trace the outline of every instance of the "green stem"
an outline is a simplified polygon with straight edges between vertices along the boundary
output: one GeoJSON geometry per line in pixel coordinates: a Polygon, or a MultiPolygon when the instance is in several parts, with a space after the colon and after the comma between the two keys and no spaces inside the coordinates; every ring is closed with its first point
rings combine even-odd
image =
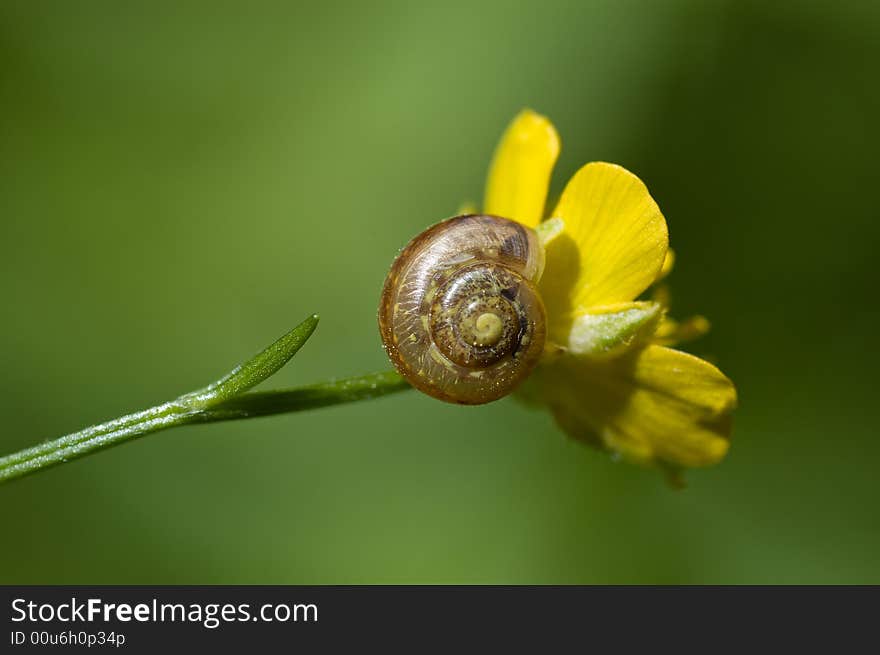
{"type": "Polygon", "coordinates": [[[201,412],[193,417],[194,422],[215,422],[251,418],[311,409],[375,398],[412,388],[396,371],[377,373],[329,381],[290,389],[247,393],[201,412]]]}
{"type": "Polygon", "coordinates": [[[196,423],[208,423],[293,412],[374,398],[408,389],[409,385],[396,372],[382,372],[290,389],[265,392],[251,392],[223,398],[217,402],[207,401],[202,391],[185,395],[176,400],[76,432],[0,458],[0,483],[24,476],[165,429],[196,423]]]}
{"type": "Polygon", "coordinates": [[[318,315],[311,315],[276,341],[207,387],[182,395],[175,400],[49,441],[0,458],[0,484],[164,429],[196,423],[207,423],[292,412],[378,397],[409,388],[408,384],[395,372],[377,373],[291,389],[266,392],[248,392],[255,386],[274,374],[290,360],[312,335],[318,323],[318,315]]]}

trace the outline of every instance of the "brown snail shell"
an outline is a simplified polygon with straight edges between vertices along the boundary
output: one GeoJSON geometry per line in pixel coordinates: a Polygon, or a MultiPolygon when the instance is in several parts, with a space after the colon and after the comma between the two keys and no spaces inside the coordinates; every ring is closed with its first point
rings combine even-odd
{"type": "Polygon", "coordinates": [[[536,285],[543,270],[544,253],[535,231],[508,219],[485,215],[464,215],[438,223],[414,238],[397,256],[386,279],[379,307],[379,326],[384,348],[395,367],[414,387],[441,400],[464,404],[479,404],[496,400],[511,392],[532,371],[543,351],[546,332],[545,310],[536,285]]]}

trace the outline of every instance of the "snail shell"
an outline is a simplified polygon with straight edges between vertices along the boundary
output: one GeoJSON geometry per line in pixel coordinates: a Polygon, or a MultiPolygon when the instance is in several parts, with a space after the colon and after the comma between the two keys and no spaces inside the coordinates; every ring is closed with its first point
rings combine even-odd
{"type": "Polygon", "coordinates": [[[536,287],[544,266],[544,252],[535,232],[515,222],[495,216],[463,215],[438,223],[414,238],[397,256],[386,279],[379,307],[379,327],[385,349],[394,366],[414,387],[441,400],[464,404],[479,404],[496,400],[511,392],[531,371],[543,352],[546,331],[544,306],[536,287]]]}

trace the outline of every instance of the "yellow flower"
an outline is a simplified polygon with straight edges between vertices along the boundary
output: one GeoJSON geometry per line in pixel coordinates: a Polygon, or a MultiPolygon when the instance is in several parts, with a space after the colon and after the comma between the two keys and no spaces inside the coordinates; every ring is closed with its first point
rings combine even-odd
{"type": "Polygon", "coordinates": [[[522,397],[547,405],[563,430],[572,437],[604,449],[632,462],[659,466],[676,477],[681,468],[716,464],[728,450],[736,392],[732,382],[710,363],[667,346],[705,333],[709,323],[701,316],[679,323],[665,317],[668,293],[662,285],[654,291],[653,300],[635,300],[670,271],[675,257],[669,247],[666,221],[641,180],[620,166],[599,162],[585,164],[568,182],[554,210],[545,216],[545,204],[551,173],[561,146],[554,126],[544,117],[526,109],[514,119],[503,136],[490,167],[484,205],[485,213],[512,219],[537,230],[545,247],[546,265],[539,285],[547,312],[547,345],[540,365],[521,389],[522,397]]]}

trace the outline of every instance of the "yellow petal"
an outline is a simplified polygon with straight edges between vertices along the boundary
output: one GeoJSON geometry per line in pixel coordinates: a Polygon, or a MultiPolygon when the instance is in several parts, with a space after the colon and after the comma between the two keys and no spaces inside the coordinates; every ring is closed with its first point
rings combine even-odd
{"type": "Polygon", "coordinates": [[[655,282],[658,282],[669,275],[674,267],[675,261],[675,251],[670,247],[667,252],[659,273],[655,282]]]}
{"type": "Polygon", "coordinates": [[[564,220],[564,233],[547,246],[546,268],[541,287],[550,320],[549,331],[552,339],[563,339],[575,317],[595,306],[632,301],[657,279],[667,254],[668,238],[666,222],[658,207],[639,178],[620,166],[599,162],[583,166],[568,183],[552,216],[564,220]]]}
{"type": "Polygon", "coordinates": [[[541,398],[549,405],[561,427],[571,436],[609,450],[637,463],[657,464],[675,467],[697,467],[718,463],[727,452],[732,424],[731,413],[736,403],[736,391],[731,381],[712,365],[692,355],[660,346],[650,346],[614,360],[602,362],[587,358],[563,357],[540,367],[528,393],[535,394],[535,385],[539,385],[541,398]]]}
{"type": "Polygon", "coordinates": [[[515,220],[529,227],[535,228],[542,219],[552,169],[559,154],[560,146],[558,134],[548,119],[530,110],[523,110],[513,121],[505,132],[495,152],[488,176],[484,211],[488,214],[496,215],[515,220]]]}

